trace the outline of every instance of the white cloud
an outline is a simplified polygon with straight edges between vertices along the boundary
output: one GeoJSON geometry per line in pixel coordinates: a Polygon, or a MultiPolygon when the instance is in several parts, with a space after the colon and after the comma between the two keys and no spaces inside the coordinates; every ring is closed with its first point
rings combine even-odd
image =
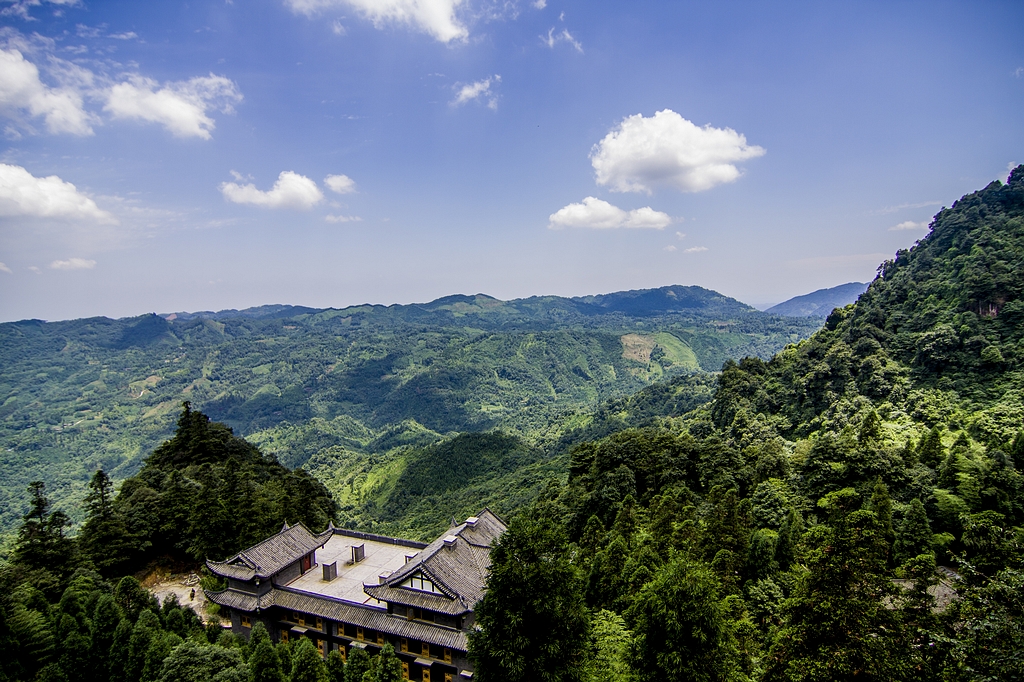
{"type": "MultiPolygon", "coordinates": [[[[28,11],[30,7],[36,7],[43,4],[43,0],[5,0],[12,5],[0,11],[0,16],[6,16],[15,15],[27,20],[32,19],[28,11]]],[[[76,6],[81,4],[79,0],[45,0],[50,4],[60,6],[76,6]]]]}
{"type": "Polygon", "coordinates": [[[493,110],[497,110],[497,97],[491,89],[492,83],[496,84],[501,82],[501,76],[496,74],[483,80],[468,84],[456,84],[455,88],[457,91],[456,97],[451,103],[452,106],[458,106],[474,100],[487,101],[487,106],[493,110]]]}
{"type": "Polygon", "coordinates": [[[345,27],[339,20],[335,20],[331,25],[332,31],[335,35],[342,36],[346,35],[347,31],[345,27]]]}
{"type": "Polygon", "coordinates": [[[11,273],[13,272],[5,263],[1,262],[0,263],[0,271],[6,272],[7,273],[11,273]]]}
{"type": "Polygon", "coordinates": [[[82,95],[71,87],[52,88],[41,82],[38,68],[26,59],[18,49],[0,49],[0,110],[9,116],[16,116],[23,111],[28,113],[30,117],[42,117],[50,134],[67,133],[77,135],[91,135],[94,117],[83,109],[82,95]]]}
{"type": "Polygon", "coordinates": [[[677,250],[677,247],[674,245],[668,245],[664,247],[663,248],[664,251],[673,252],[677,250]]]}
{"type": "Polygon", "coordinates": [[[307,210],[324,200],[323,194],[314,181],[309,178],[291,171],[283,171],[279,176],[272,188],[267,191],[258,190],[253,184],[240,185],[233,182],[221,184],[220,189],[225,198],[233,203],[248,204],[265,208],[289,208],[307,210]]]}
{"type": "Polygon", "coordinates": [[[285,4],[296,12],[311,16],[320,11],[346,7],[352,9],[373,23],[375,27],[381,28],[389,24],[402,24],[411,26],[445,43],[466,38],[469,32],[456,15],[457,10],[464,4],[464,0],[285,0],[285,4]]]}
{"type": "Polygon", "coordinates": [[[98,223],[117,224],[117,220],[112,214],[99,208],[92,199],[80,193],[72,183],[66,182],[56,175],[40,178],[34,176],[22,167],[0,163],[0,216],[56,218],[93,221],[98,223]]]}
{"type": "Polygon", "coordinates": [[[904,221],[890,228],[889,231],[898,231],[921,230],[927,229],[929,224],[927,221],[918,222],[910,221],[904,221]]]}
{"type": "Polygon", "coordinates": [[[538,9],[542,9],[546,8],[547,4],[546,0],[535,0],[532,4],[534,8],[538,9]]]}
{"type": "Polygon", "coordinates": [[[665,109],[646,119],[640,114],[627,117],[593,148],[590,156],[598,184],[609,186],[612,191],[651,193],[654,186],[665,186],[686,192],[699,192],[737,179],[742,173],[733,163],[765,155],[765,149],[747,144],[745,136],[729,128],[699,127],[672,110],[665,109]]]}
{"type": "Polygon", "coordinates": [[[676,234],[677,239],[681,240],[685,239],[687,235],[683,232],[677,231],[676,234]]]}
{"type": "Polygon", "coordinates": [[[564,29],[559,33],[555,33],[555,28],[551,28],[546,36],[540,36],[541,41],[549,47],[553,49],[558,42],[567,42],[579,52],[583,53],[582,44],[571,35],[568,30],[564,29]]]}
{"type": "Polygon", "coordinates": [[[694,246],[696,247],[691,247],[684,250],[684,253],[694,253],[705,252],[709,250],[707,247],[701,246],[694,246]]]}
{"type": "Polygon", "coordinates": [[[90,269],[94,268],[96,264],[95,260],[74,257],[67,260],[55,260],[48,266],[52,269],[65,270],[69,270],[90,269]]]}
{"type": "Polygon", "coordinates": [[[138,35],[134,32],[130,31],[116,34],[110,34],[108,37],[112,39],[121,40],[130,40],[137,39],[138,35]]]}
{"type": "Polygon", "coordinates": [[[128,80],[110,87],[107,91],[104,109],[117,119],[135,119],[161,124],[177,137],[197,137],[209,140],[216,123],[208,114],[208,109],[215,109],[225,113],[232,113],[234,104],[242,101],[242,95],[230,79],[212,74],[205,77],[196,77],[186,81],[166,83],[161,87],[155,80],[137,75],[130,76],[128,80]]]}
{"type": "Polygon", "coordinates": [[[358,222],[362,222],[362,218],[358,216],[343,216],[327,215],[325,217],[325,221],[331,223],[339,223],[358,222]]]}
{"type": "Polygon", "coordinates": [[[623,228],[639,228],[662,229],[672,222],[671,216],[648,207],[626,211],[602,200],[592,197],[586,197],[582,203],[572,203],[549,216],[549,229],[576,228],[610,229],[623,228]]]}
{"type": "Polygon", "coordinates": [[[345,175],[340,174],[338,175],[328,175],[324,180],[324,184],[332,191],[339,194],[347,194],[356,192],[355,183],[352,179],[345,175]]]}

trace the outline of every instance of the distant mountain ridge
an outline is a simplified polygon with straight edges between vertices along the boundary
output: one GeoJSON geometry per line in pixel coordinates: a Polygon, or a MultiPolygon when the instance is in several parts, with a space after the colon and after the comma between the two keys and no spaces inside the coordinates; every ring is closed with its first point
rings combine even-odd
{"type": "Polygon", "coordinates": [[[278,304],[264,305],[238,310],[231,310],[163,313],[158,316],[170,321],[217,320],[240,318],[259,320],[284,319],[331,312],[345,313],[372,310],[386,310],[394,314],[446,311],[458,315],[474,314],[484,316],[499,314],[504,317],[535,314],[540,309],[557,309],[589,316],[617,313],[632,316],[641,317],[682,312],[710,312],[722,316],[757,314],[757,310],[746,304],[715,291],[698,286],[672,285],[658,288],[633,290],[578,297],[536,296],[505,301],[482,293],[473,295],[455,294],[442,297],[426,303],[380,305],[376,304],[362,304],[338,308],[319,308],[278,304]]]}
{"type": "Polygon", "coordinates": [[[856,301],[859,296],[867,290],[869,283],[851,282],[839,286],[817,290],[808,294],[795,297],[771,307],[763,311],[770,314],[793,317],[826,317],[836,308],[844,307],[856,301]]]}

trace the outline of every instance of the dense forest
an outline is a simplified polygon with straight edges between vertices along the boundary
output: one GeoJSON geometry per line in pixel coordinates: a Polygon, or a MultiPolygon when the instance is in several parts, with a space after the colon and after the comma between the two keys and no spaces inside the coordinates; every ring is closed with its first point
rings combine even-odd
{"type": "Polygon", "coordinates": [[[42,482],[31,483],[0,595],[0,647],[15,654],[0,659],[0,680],[396,680],[402,677],[393,652],[322,660],[307,641],[274,645],[259,626],[247,643],[203,624],[187,606],[155,602],[130,573],[162,562],[189,565],[206,556],[224,556],[296,519],[319,531],[330,519],[365,528],[402,528],[426,534],[436,518],[488,503],[511,521],[495,548],[469,651],[479,680],[581,682],[907,680],[978,681],[1024,679],[1024,200],[1024,165],[1007,179],[961,199],[937,215],[926,238],[883,265],[858,303],[833,311],[820,331],[766,359],[727,360],[718,376],[680,376],[554,419],[532,439],[505,428],[445,435],[412,424],[368,434],[352,422],[327,420],[276,432],[277,446],[293,439],[322,444],[297,470],[185,403],[174,432],[116,492],[103,468],[92,473],[77,535],[66,512],[51,505],[42,482]],[[373,437],[389,443],[391,455],[378,457],[354,446],[373,437]]]}
{"type": "Polygon", "coordinates": [[[727,358],[754,355],[767,359],[779,349],[812,333],[822,321],[771,316],[704,288],[675,286],[576,299],[549,297],[502,301],[485,296],[452,296],[423,305],[361,306],[337,310],[276,306],[218,313],[152,315],[120,320],[98,318],[46,323],[34,319],[0,326],[0,537],[12,533],[27,502],[26,487],[33,479],[46,481],[50,497],[80,523],[79,506],[93,472],[102,467],[116,483],[139,471],[144,457],[172,434],[182,401],[189,401],[293,468],[333,446],[333,470],[351,460],[396,459],[395,447],[429,444],[453,433],[498,428],[533,442],[551,429],[552,422],[588,413],[603,400],[625,396],[653,383],[696,372],[715,372],[727,358]]]}

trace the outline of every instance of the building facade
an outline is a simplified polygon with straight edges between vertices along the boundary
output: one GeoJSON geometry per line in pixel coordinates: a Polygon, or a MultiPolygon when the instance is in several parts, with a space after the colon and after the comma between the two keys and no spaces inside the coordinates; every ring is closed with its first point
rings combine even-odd
{"type": "Polygon", "coordinates": [[[208,569],[227,581],[227,589],[206,592],[207,598],[220,606],[222,615],[230,619],[233,632],[246,637],[255,621],[262,621],[276,642],[305,636],[312,639],[323,656],[336,649],[345,658],[356,647],[374,653],[390,642],[402,662],[404,678],[421,682],[445,682],[472,677],[472,667],[467,658],[467,634],[474,624],[473,606],[483,596],[492,543],[505,531],[505,524],[486,508],[429,544],[335,528],[332,523],[324,533],[314,534],[302,525],[286,526],[277,534],[222,562],[207,561],[208,569]]]}

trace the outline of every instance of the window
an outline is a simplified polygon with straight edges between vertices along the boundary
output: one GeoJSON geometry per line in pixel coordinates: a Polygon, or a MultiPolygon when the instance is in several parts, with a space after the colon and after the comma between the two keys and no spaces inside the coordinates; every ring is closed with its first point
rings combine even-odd
{"type": "Polygon", "coordinates": [[[296,622],[301,626],[305,626],[306,624],[306,620],[304,614],[299,613],[295,617],[296,622]]]}
{"type": "Polygon", "coordinates": [[[430,656],[430,645],[426,642],[421,642],[421,656],[429,658],[430,656]]]}
{"type": "Polygon", "coordinates": [[[251,627],[251,623],[250,618],[248,615],[242,615],[241,618],[241,623],[242,627],[249,628],[251,627]]]}
{"type": "Polygon", "coordinates": [[[443,648],[443,659],[445,663],[451,664],[452,660],[451,650],[447,648],[443,648]]]}
{"type": "Polygon", "coordinates": [[[402,662],[402,676],[403,680],[407,680],[411,678],[409,678],[409,666],[408,662],[402,662]]]}
{"type": "Polygon", "coordinates": [[[436,593],[441,593],[430,579],[424,577],[422,573],[417,573],[401,584],[402,586],[421,591],[436,593]]]}
{"type": "Polygon", "coordinates": [[[385,644],[385,637],[383,633],[377,631],[377,635],[376,639],[378,644],[382,646],[385,644]]]}
{"type": "Polygon", "coordinates": [[[404,653],[408,653],[409,649],[408,644],[408,639],[404,638],[400,638],[400,651],[404,653]]]}
{"type": "Polygon", "coordinates": [[[316,640],[317,649],[320,655],[323,656],[324,654],[324,640],[320,639],[316,640]]]}
{"type": "Polygon", "coordinates": [[[430,682],[430,669],[428,668],[424,668],[422,672],[422,682],[430,682]]]}
{"type": "Polygon", "coordinates": [[[289,631],[286,629],[282,629],[280,635],[280,641],[283,642],[288,642],[289,640],[289,631]]]}
{"type": "Polygon", "coordinates": [[[453,681],[453,677],[452,673],[445,673],[444,676],[444,682],[451,682],[453,681]]]}
{"type": "Polygon", "coordinates": [[[316,621],[316,629],[320,631],[323,631],[323,622],[321,618],[317,617],[315,623],[316,621]]]}
{"type": "Polygon", "coordinates": [[[356,631],[356,636],[357,640],[362,641],[364,640],[364,631],[362,627],[357,626],[356,631]]]}

